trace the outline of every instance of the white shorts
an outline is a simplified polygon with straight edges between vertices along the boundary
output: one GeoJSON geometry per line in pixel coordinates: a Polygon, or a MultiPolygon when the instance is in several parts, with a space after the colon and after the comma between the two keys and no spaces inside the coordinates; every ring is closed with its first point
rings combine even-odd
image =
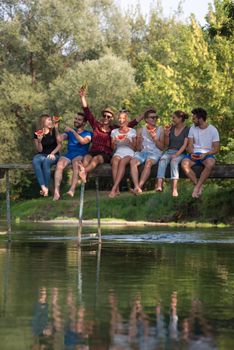
{"type": "Polygon", "coordinates": [[[129,148],[125,149],[127,148],[121,148],[120,146],[120,148],[116,150],[116,151],[113,155],[113,157],[117,156],[121,158],[121,159],[128,156],[133,157],[134,157],[135,152],[131,149],[129,148]]]}

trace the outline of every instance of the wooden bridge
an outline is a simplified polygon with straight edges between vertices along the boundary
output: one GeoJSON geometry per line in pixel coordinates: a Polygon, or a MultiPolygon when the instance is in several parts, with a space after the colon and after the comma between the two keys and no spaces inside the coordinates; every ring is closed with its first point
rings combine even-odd
{"type": "MultiPolygon", "coordinates": [[[[33,168],[31,163],[11,163],[9,164],[0,164],[0,179],[3,179],[5,175],[6,183],[6,218],[7,224],[8,240],[11,241],[11,220],[10,197],[10,178],[9,171],[20,170],[33,172],[33,168]]],[[[109,164],[104,164],[98,166],[90,175],[95,178],[96,190],[97,221],[98,231],[97,235],[99,244],[101,242],[101,220],[100,207],[99,184],[99,178],[112,178],[111,165],[109,164]]],[[[224,179],[234,179],[234,164],[216,164],[209,178],[224,179]]],[[[81,185],[80,195],[79,218],[77,237],[78,239],[78,245],[80,245],[81,241],[82,228],[84,200],[85,184],[81,185]]],[[[193,169],[197,177],[199,177],[203,168],[204,167],[195,165],[193,169]]],[[[152,167],[150,178],[156,178],[157,170],[157,164],[152,167]]],[[[170,170],[169,165],[166,172],[166,178],[170,178],[170,170]]],[[[180,168],[180,178],[186,178],[186,177],[182,169],[180,168]]],[[[125,176],[126,177],[130,176],[130,171],[128,166],[125,176]]],[[[139,170],[142,170],[143,166],[140,166],[139,170]]]]}

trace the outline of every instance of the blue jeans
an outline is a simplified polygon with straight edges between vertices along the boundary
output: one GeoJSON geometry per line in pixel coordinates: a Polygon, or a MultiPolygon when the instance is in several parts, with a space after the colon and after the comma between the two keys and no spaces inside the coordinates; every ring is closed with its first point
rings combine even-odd
{"type": "Polygon", "coordinates": [[[175,158],[171,158],[171,156],[177,152],[177,150],[170,150],[170,149],[166,151],[161,158],[158,165],[158,169],[157,178],[162,179],[166,178],[165,177],[166,169],[169,163],[170,163],[171,179],[179,179],[179,171],[178,166],[179,164],[185,156],[186,155],[182,154],[175,158]]]}
{"type": "Polygon", "coordinates": [[[35,174],[38,182],[40,186],[45,185],[48,189],[49,185],[51,176],[51,166],[57,163],[59,157],[58,155],[54,156],[56,157],[55,160],[51,160],[51,159],[46,157],[48,156],[44,154],[39,154],[35,155],[32,162],[35,174]]]}

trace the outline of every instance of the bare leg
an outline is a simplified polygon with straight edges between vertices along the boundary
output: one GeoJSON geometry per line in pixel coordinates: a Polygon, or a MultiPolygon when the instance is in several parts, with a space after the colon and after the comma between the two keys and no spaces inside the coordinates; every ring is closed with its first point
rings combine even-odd
{"type": "Polygon", "coordinates": [[[186,158],[186,159],[183,160],[181,165],[184,172],[189,179],[196,185],[198,181],[196,176],[194,172],[191,168],[191,167],[196,163],[191,160],[186,158]]]}
{"type": "Polygon", "coordinates": [[[153,165],[156,162],[151,159],[147,159],[145,163],[144,169],[143,169],[140,180],[139,185],[139,186],[141,190],[143,186],[149,177],[151,172],[151,169],[153,165]]]}
{"type": "Polygon", "coordinates": [[[155,185],[155,191],[160,192],[164,191],[163,190],[163,178],[158,178],[155,185]]]}
{"type": "Polygon", "coordinates": [[[83,165],[85,168],[89,165],[92,160],[93,157],[92,156],[88,154],[89,155],[86,155],[83,159],[83,165]]]}
{"type": "Polygon", "coordinates": [[[55,184],[54,195],[53,200],[58,200],[60,197],[60,183],[61,185],[63,171],[70,162],[67,158],[63,157],[61,157],[58,162],[56,168],[54,179],[55,179],[55,184]]]}
{"type": "Polygon", "coordinates": [[[119,185],[124,175],[126,167],[126,165],[130,162],[131,158],[132,157],[128,156],[121,159],[119,161],[118,168],[115,180],[115,182],[109,195],[109,197],[113,198],[114,197],[117,195],[117,190],[118,192],[119,185]]]}
{"type": "Polygon", "coordinates": [[[84,164],[86,173],[90,172],[91,171],[97,167],[97,165],[102,164],[104,163],[104,159],[103,159],[102,155],[96,155],[98,156],[94,156],[90,162],[86,167],[84,164]]]}
{"type": "Polygon", "coordinates": [[[79,165],[81,164],[82,158],[83,157],[77,157],[73,159],[72,164],[73,171],[72,175],[71,186],[67,193],[69,196],[73,197],[74,195],[78,180],[79,172],[79,165]]]}
{"type": "Polygon", "coordinates": [[[139,186],[139,182],[138,177],[139,176],[138,169],[139,164],[140,166],[140,161],[134,158],[130,160],[130,166],[131,174],[134,185],[134,189],[132,190],[131,191],[136,194],[136,193],[141,192],[142,192],[139,186]]]}
{"type": "Polygon", "coordinates": [[[178,197],[178,192],[177,187],[178,179],[173,179],[172,182],[172,196],[174,197],[178,197]]]}
{"type": "Polygon", "coordinates": [[[194,191],[196,195],[195,197],[198,198],[202,193],[203,185],[204,183],[207,179],[211,173],[215,165],[215,159],[213,158],[209,158],[203,161],[204,168],[196,185],[194,189],[194,191]]]}

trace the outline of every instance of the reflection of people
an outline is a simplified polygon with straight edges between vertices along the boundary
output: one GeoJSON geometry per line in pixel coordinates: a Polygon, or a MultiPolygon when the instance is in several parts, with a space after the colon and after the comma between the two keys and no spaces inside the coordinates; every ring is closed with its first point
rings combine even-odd
{"type": "Polygon", "coordinates": [[[52,339],[51,340],[52,333],[53,331],[52,326],[49,322],[49,308],[47,298],[47,292],[46,288],[42,287],[39,291],[39,297],[37,302],[35,306],[35,310],[34,317],[32,321],[32,329],[34,337],[34,345],[33,343],[32,349],[48,349],[50,346],[52,339]]]}
{"type": "Polygon", "coordinates": [[[175,290],[172,294],[171,299],[171,310],[169,328],[169,336],[171,340],[178,340],[178,323],[177,306],[177,293],[175,290]]]}
{"type": "Polygon", "coordinates": [[[194,125],[190,129],[188,137],[188,149],[189,155],[185,157],[182,162],[182,167],[186,175],[194,184],[194,189],[192,195],[194,198],[198,198],[201,195],[204,183],[209,176],[211,172],[215,165],[215,159],[214,155],[218,154],[220,147],[220,140],[218,130],[214,126],[207,123],[207,112],[202,108],[196,108],[192,110],[193,117],[193,121],[194,125]],[[202,164],[204,167],[199,179],[198,181],[194,172],[191,168],[196,164],[202,164]]]}
{"type": "Polygon", "coordinates": [[[159,127],[160,126],[156,127],[156,121],[160,118],[156,115],[156,111],[154,109],[150,109],[145,112],[144,117],[146,125],[143,127],[137,130],[137,151],[134,156],[134,157],[130,162],[132,179],[134,184],[134,188],[132,192],[136,195],[142,193],[142,188],[148,178],[149,178],[152,166],[157,163],[160,158],[162,151],[164,147],[164,141],[163,128],[159,127]],[[144,168],[139,179],[138,169],[139,165],[144,163],[144,168]]]}
{"type": "Polygon", "coordinates": [[[83,305],[80,305],[77,309],[74,302],[72,291],[70,290],[68,293],[67,298],[68,312],[69,312],[68,316],[69,318],[67,323],[65,327],[64,339],[65,349],[72,350],[74,349],[87,350],[89,349],[89,335],[92,331],[90,326],[85,320],[85,309],[83,305]]]}
{"type": "Polygon", "coordinates": [[[128,349],[128,337],[125,330],[122,317],[118,309],[118,306],[116,296],[113,291],[110,291],[109,296],[109,302],[111,309],[111,313],[110,332],[111,344],[110,349],[113,350],[121,350],[128,349]]]}
{"type": "Polygon", "coordinates": [[[141,349],[149,349],[153,348],[151,343],[153,339],[149,336],[149,322],[148,317],[143,310],[143,309],[140,296],[138,295],[135,299],[131,312],[129,322],[129,342],[133,344],[138,343],[141,349]]]}
{"type": "Polygon", "coordinates": [[[59,160],[56,167],[55,176],[55,183],[54,200],[58,200],[60,197],[60,186],[62,179],[63,170],[70,164],[72,164],[73,172],[71,186],[67,194],[73,197],[76,189],[79,174],[81,177],[80,169],[81,165],[81,161],[88,152],[90,143],[92,138],[92,133],[84,129],[86,122],[84,113],[78,113],[74,118],[74,128],[66,127],[64,134],[59,134],[57,138],[61,142],[67,139],[68,143],[68,152],[63,156],[59,160]]]}
{"type": "Polygon", "coordinates": [[[216,350],[217,348],[214,343],[212,337],[211,333],[211,329],[203,315],[202,308],[202,303],[198,300],[193,300],[191,310],[189,318],[185,319],[182,324],[182,339],[187,345],[186,349],[205,350],[216,350]]]}
{"type": "Polygon", "coordinates": [[[39,127],[40,135],[38,131],[34,133],[34,141],[36,149],[38,153],[34,156],[32,161],[35,174],[36,174],[37,180],[41,188],[40,194],[44,196],[48,196],[49,186],[50,181],[51,177],[51,166],[57,163],[59,156],[59,152],[61,149],[61,143],[58,143],[56,137],[56,131],[51,118],[48,114],[42,114],[39,119],[39,127]]]}

